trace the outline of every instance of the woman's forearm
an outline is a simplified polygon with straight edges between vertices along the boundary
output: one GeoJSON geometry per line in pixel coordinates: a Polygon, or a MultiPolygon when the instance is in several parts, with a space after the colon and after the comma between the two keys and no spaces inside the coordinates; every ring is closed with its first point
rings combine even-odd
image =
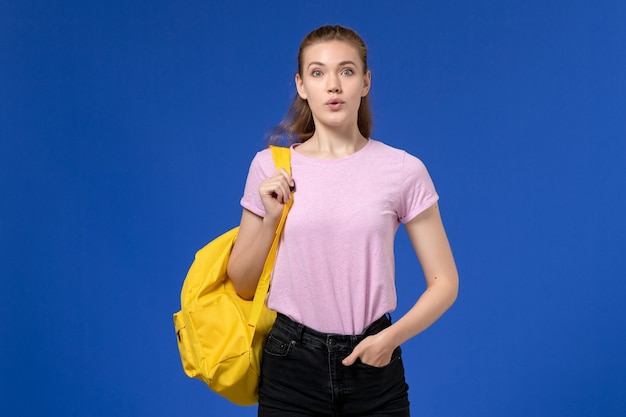
{"type": "Polygon", "coordinates": [[[240,228],[240,232],[230,257],[227,272],[237,292],[242,298],[249,299],[253,298],[269,252],[275,236],[277,224],[274,221],[263,219],[258,227],[251,231],[246,229],[240,228]]]}
{"type": "Polygon", "coordinates": [[[455,301],[458,293],[458,280],[455,276],[448,279],[442,279],[432,285],[423,293],[415,304],[409,311],[390,327],[387,330],[394,345],[398,346],[425,330],[445,313],[455,301]]]}

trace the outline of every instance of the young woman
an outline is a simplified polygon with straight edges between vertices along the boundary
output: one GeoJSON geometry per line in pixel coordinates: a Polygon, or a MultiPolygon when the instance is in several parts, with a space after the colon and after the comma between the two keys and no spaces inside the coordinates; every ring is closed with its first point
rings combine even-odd
{"type": "Polygon", "coordinates": [[[267,304],[279,313],[265,346],[259,392],[259,416],[409,416],[409,404],[400,347],[402,343],[421,332],[441,316],[457,298],[458,275],[439,212],[438,197],[425,166],[415,157],[370,138],[371,122],[368,101],[371,79],[367,64],[367,47],[353,30],[340,26],[323,26],[308,34],[301,43],[295,80],[297,95],[287,116],[277,127],[277,134],[291,138],[292,176],[283,170],[276,171],[269,150],[260,151],[252,161],[242,201],[243,211],[238,239],[231,255],[228,272],[239,294],[252,299],[285,202],[290,198],[290,188],[295,188],[293,206],[287,218],[277,256],[267,304]],[[393,247],[395,234],[400,224],[404,224],[423,270],[427,288],[408,312],[392,325],[387,314],[396,308],[393,247]]]}

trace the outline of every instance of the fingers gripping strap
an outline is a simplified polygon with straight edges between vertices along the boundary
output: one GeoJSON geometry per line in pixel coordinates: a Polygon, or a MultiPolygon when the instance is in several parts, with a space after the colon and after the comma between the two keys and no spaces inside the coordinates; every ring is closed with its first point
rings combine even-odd
{"type": "MultiPolygon", "coordinates": [[[[271,274],[273,269],[280,238],[287,215],[293,203],[293,191],[289,200],[284,206],[282,215],[276,230],[274,239],[264,266],[263,271],[259,280],[255,294],[248,323],[251,328],[255,328],[261,313],[269,287],[271,274]]],[[[271,146],[272,154],[277,169],[283,168],[289,173],[291,173],[290,158],[290,148],[271,146]]]]}

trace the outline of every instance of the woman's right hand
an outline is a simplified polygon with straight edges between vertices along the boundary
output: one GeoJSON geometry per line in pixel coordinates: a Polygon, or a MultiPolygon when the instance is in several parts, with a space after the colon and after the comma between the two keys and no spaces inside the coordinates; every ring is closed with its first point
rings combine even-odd
{"type": "Polygon", "coordinates": [[[291,190],[295,185],[292,176],[284,169],[278,169],[273,175],[262,182],[259,187],[259,193],[266,212],[266,219],[277,222],[280,220],[284,205],[288,202],[291,197],[291,190]]]}

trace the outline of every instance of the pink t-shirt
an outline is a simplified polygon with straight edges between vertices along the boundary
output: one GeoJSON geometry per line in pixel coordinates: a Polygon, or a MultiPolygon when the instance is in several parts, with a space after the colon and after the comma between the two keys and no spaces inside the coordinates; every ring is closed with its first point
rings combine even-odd
{"type": "MultiPolygon", "coordinates": [[[[394,237],[400,223],[406,223],[437,201],[438,197],[431,179],[423,163],[416,157],[375,140],[370,139],[362,149],[347,157],[336,160],[320,160],[302,155],[292,148],[291,157],[292,173],[296,186],[293,205],[285,225],[277,256],[268,297],[268,307],[282,313],[296,321],[321,332],[344,334],[360,334],[371,323],[396,307],[396,295],[394,273],[394,237]]],[[[271,151],[267,149],[258,153],[252,161],[241,203],[243,207],[262,217],[265,212],[258,190],[260,183],[275,172],[271,151]]]]}

